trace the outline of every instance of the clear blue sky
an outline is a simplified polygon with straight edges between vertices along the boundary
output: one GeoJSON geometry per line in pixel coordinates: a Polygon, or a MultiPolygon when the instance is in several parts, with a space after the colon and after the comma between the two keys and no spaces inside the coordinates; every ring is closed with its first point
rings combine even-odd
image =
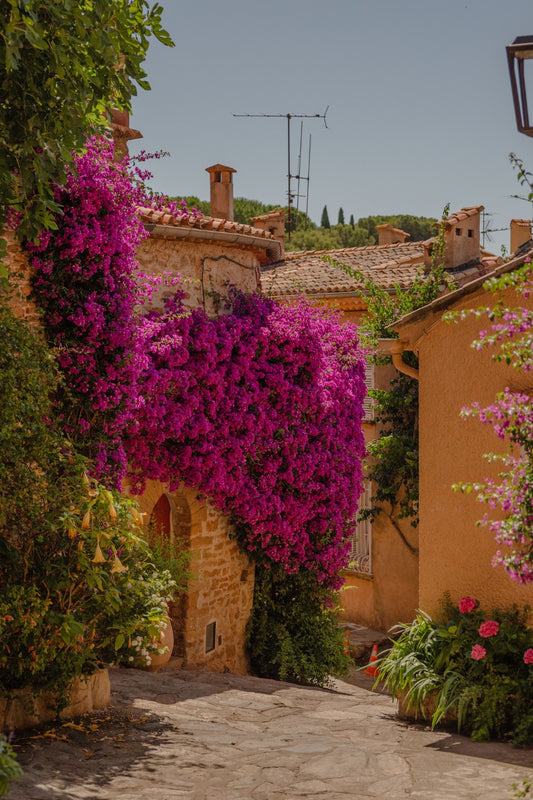
{"type": "MultiPolygon", "coordinates": [[[[334,223],[340,206],[348,217],[400,213],[439,217],[446,202],[452,211],[470,205],[484,204],[492,228],[506,228],[513,217],[530,218],[530,204],[509,198],[521,191],[507,157],[512,150],[522,157],[533,173],[533,139],[516,132],[505,48],[518,35],[533,34],[533,3],[529,0],[267,0],[203,0],[197,3],[163,0],[163,20],[177,46],[169,50],[153,40],[146,64],[152,89],[135,98],[131,126],[141,130],[145,139],[130,144],[130,152],[168,150],[172,157],[153,163],[153,188],[169,194],[195,195],[208,200],[208,176],[204,168],[218,162],[235,167],[235,195],[286,206],[287,119],[234,118],[232,114],[321,114],[328,105],[327,130],[321,120],[304,120],[304,141],[312,133],[309,214],[318,223],[325,204],[334,223]]],[[[297,172],[299,121],[292,121],[293,170],[297,172]]],[[[498,253],[501,243],[508,245],[508,232],[495,233],[486,245],[498,253]]]]}

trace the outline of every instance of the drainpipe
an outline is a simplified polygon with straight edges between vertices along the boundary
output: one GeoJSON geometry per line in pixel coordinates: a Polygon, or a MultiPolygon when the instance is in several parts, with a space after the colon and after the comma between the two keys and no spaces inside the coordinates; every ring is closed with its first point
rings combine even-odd
{"type": "Polygon", "coordinates": [[[399,372],[403,373],[419,381],[419,370],[406,364],[402,357],[402,353],[407,349],[406,342],[402,342],[401,340],[393,340],[390,345],[390,349],[389,351],[392,357],[393,364],[399,372]]]}

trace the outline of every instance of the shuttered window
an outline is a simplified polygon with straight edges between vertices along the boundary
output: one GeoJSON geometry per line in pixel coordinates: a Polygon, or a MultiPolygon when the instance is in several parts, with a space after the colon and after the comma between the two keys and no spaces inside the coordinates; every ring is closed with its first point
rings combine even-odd
{"type": "MultiPolygon", "coordinates": [[[[366,519],[357,522],[355,528],[352,540],[352,550],[350,556],[349,569],[358,573],[372,575],[372,524],[370,519],[366,519]]],[[[372,485],[372,481],[364,481],[364,489],[359,501],[359,510],[367,509],[371,508],[372,485]]]]}
{"type": "Polygon", "coordinates": [[[375,367],[373,363],[365,362],[365,384],[367,391],[365,399],[363,403],[364,417],[364,421],[370,421],[374,419],[374,414],[375,400],[368,395],[369,390],[374,389],[374,371],[375,367]]]}

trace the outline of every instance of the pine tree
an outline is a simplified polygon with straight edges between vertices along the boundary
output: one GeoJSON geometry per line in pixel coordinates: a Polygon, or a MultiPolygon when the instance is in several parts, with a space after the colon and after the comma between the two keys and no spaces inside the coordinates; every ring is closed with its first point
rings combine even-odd
{"type": "Polygon", "coordinates": [[[327,208],[327,206],[324,206],[322,213],[321,220],[321,227],[329,229],[330,227],[330,223],[327,208]]]}
{"type": "Polygon", "coordinates": [[[343,225],[345,224],[345,220],[343,208],[341,207],[339,208],[338,217],[338,223],[339,225],[343,225]]]}

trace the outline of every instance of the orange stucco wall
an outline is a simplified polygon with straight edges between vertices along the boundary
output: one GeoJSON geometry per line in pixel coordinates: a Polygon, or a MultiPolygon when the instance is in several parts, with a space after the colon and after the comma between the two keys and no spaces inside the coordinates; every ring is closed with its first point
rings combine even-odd
{"type": "MultiPolygon", "coordinates": [[[[482,457],[488,451],[502,452],[506,444],[493,433],[491,427],[471,418],[460,419],[460,409],[475,401],[488,406],[497,393],[507,386],[516,389],[532,388],[533,377],[494,362],[489,351],[474,351],[471,345],[482,326],[482,321],[470,317],[459,323],[446,323],[436,318],[425,325],[427,332],[418,339],[420,372],[420,608],[434,614],[444,592],[449,591],[454,601],[467,594],[477,597],[488,608],[512,603],[533,604],[533,587],[522,587],[510,579],[501,567],[493,568],[490,561],[498,546],[488,528],[476,526],[476,522],[489,508],[476,500],[474,494],[453,493],[453,483],[479,481],[491,473],[491,466],[482,457]]],[[[453,308],[465,308],[494,303],[491,296],[481,291],[453,308]]],[[[509,296],[508,303],[516,306],[516,296],[509,296]]]]}

